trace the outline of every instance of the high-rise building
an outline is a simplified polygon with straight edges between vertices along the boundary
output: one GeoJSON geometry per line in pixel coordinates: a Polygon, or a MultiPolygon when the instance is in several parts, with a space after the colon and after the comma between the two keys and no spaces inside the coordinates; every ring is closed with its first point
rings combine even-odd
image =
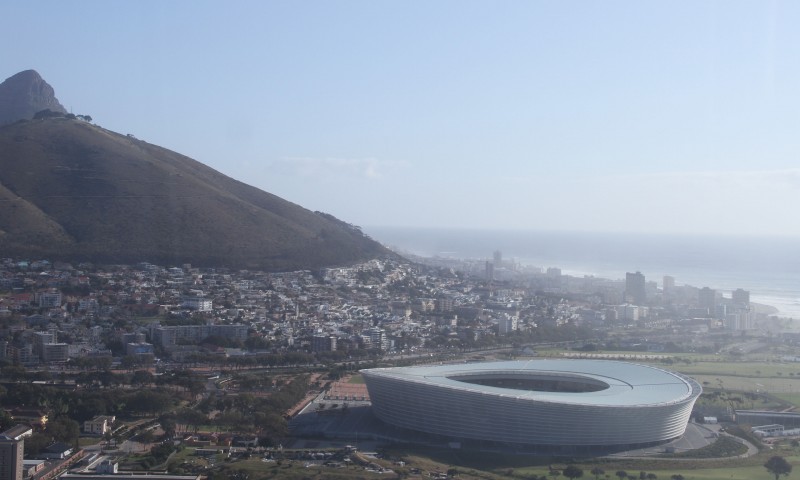
{"type": "Polygon", "coordinates": [[[452,298],[443,297],[441,298],[437,298],[435,302],[436,302],[436,310],[439,312],[451,312],[454,306],[452,298]]]}
{"type": "Polygon", "coordinates": [[[502,336],[503,335],[507,335],[518,329],[518,316],[514,315],[504,314],[499,318],[498,325],[498,334],[502,336]]]}
{"type": "Polygon", "coordinates": [[[675,287],[675,278],[671,276],[665,275],[663,278],[662,286],[662,290],[665,295],[669,295],[675,287]]]}
{"type": "Polygon", "coordinates": [[[320,352],[335,351],[337,347],[337,337],[330,335],[315,335],[312,340],[312,350],[315,352],[320,352]]]}
{"type": "Polygon", "coordinates": [[[716,315],[716,291],[708,287],[704,287],[698,291],[698,307],[702,309],[707,310],[710,315],[716,315]]]}
{"type": "Polygon", "coordinates": [[[31,428],[25,425],[18,425],[0,433],[0,480],[23,480],[23,466],[24,438],[32,434],[31,428]]]}
{"type": "Polygon", "coordinates": [[[494,266],[498,268],[502,267],[502,252],[498,250],[497,250],[493,252],[493,260],[494,266]]]}
{"type": "Polygon", "coordinates": [[[486,281],[490,281],[494,280],[494,266],[495,264],[490,261],[487,261],[485,265],[485,269],[486,281]]]}
{"type": "Polygon", "coordinates": [[[39,307],[44,308],[56,308],[61,306],[62,300],[62,294],[58,291],[51,291],[49,292],[42,292],[37,294],[37,299],[39,307]]]}
{"type": "Polygon", "coordinates": [[[750,303],[750,292],[739,288],[739,289],[732,291],[732,301],[735,305],[742,306],[748,306],[750,303]]]}
{"type": "Polygon", "coordinates": [[[645,276],[638,271],[635,273],[626,272],[626,279],[625,296],[627,300],[637,305],[642,305],[646,303],[646,287],[645,276]]]}
{"type": "Polygon", "coordinates": [[[561,269],[557,267],[548,267],[546,271],[546,275],[549,277],[554,278],[560,278],[562,273],[561,269]]]}
{"type": "Polygon", "coordinates": [[[377,327],[372,327],[374,328],[366,329],[361,333],[368,338],[372,348],[379,349],[383,351],[388,350],[389,346],[389,340],[387,336],[383,330],[377,327]]]}

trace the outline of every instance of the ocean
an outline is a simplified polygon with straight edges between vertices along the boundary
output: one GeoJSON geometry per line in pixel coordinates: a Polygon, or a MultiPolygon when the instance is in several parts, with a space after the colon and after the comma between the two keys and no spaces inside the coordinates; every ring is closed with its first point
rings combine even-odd
{"type": "Polygon", "coordinates": [[[776,307],[782,317],[800,318],[800,239],[783,237],[739,236],[707,236],[564,232],[549,232],[384,227],[364,228],[365,233],[397,251],[430,257],[435,256],[465,259],[491,259],[494,251],[500,250],[504,260],[514,260],[524,265],[561,268],[564,274],[579,276],[588,275],[612,279],[624,279],[626,272],[642,271],[648,281],[656,281],[661,287],[664,274],[674,277],[677,285],[688,285],[713,288],[730,297],[730,292],[740,287],[751,292],[751,301],[776,307]]]}

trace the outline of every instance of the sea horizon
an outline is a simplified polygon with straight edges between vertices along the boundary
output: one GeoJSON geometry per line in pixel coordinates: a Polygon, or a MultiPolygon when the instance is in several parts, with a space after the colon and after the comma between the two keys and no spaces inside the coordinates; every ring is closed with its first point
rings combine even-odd
{"type": "Polygon", "coordinates": [[[730,292],[738,288],[750,291],[752,302],[775,307],[781,317],[800,318],[800,240],[789,237],[702,235],[677,235],[490,230],[395,227],[371,227],[363,229],[370,236],[401,253],[408,253],[424,257],[440,257],[470,260],[492,259],[494,251],[501,251],[504,260],[514,261],[522,265],[544,268],[557,267],[566,275],[614,279],[625,279],[625,273],[639,271],[650,281],[656,281],[661,288],[665,274],[674,277],[676,284],[713,288],[730,297],[730,292]]]}

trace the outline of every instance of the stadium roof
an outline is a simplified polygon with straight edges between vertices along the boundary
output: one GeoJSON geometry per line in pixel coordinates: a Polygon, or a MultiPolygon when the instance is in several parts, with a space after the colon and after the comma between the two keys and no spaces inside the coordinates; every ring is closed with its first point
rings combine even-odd
{"type": "Polygon", "coordinates": [[[650,366],[606,360],[536,359],[538,360],[455,364],[377,369],[368,370],[371,375],[391,377],[396,379],[445,387],[450,389],[477,392],[507,397],[565,404],[604,406],[649,406],[670,404],[685,400],[693,395],[693,382],[678,374],[650,366]],[[602,382],[606,386],[597,391],[577,392],[523,390],[470,383],[462,380],[477,375],[489,377],[522,376],[541,378],[565,378],[571,381],[593,383],[602,382]]]}

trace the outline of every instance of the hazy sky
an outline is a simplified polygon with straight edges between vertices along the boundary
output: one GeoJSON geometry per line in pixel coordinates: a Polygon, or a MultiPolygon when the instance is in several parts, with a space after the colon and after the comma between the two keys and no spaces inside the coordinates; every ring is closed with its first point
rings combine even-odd
{"type": "Polygon", "coordinates": [[[0,80],[33,67],[53,86],[60,101],[75,113],[93,115],[97,125],[184,153],[224,173],[313,210],[321,210],[363,226],[428,226],[552,230],[769,234],[800,235],[800,2],[482,1],[176,1],[7,1],[0,2],[0,80]]]}

